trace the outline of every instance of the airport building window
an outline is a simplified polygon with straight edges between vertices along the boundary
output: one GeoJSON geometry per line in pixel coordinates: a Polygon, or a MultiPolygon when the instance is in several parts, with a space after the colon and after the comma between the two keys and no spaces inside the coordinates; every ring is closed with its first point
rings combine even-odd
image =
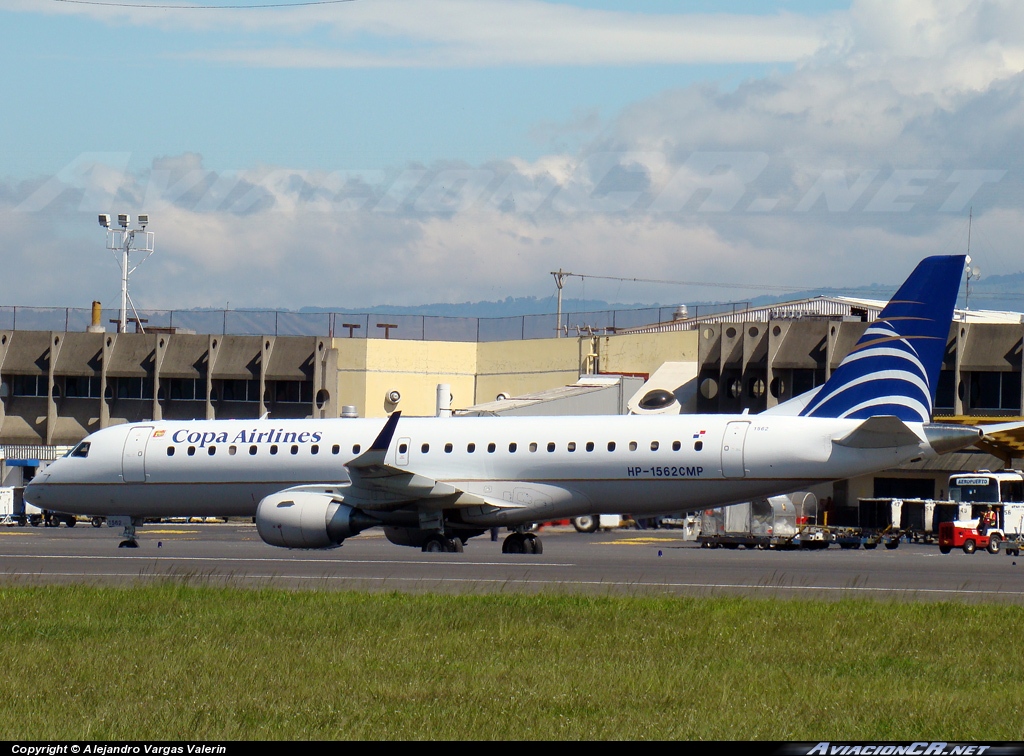
{"type": "Polygon", "coordinates": [[[1017,372],[987,371],[974,371],[969,374],[970,391],[969,396],[969,409],[1019,410],[1021,405],[1021,373],[1017,372]]]}
{"type": "Polygon", "coordinates": [[[183,401],[204,400],[206,392],[206,383],[205,379],[188,379],[172,378],[161,381],[162,389],[166,388],[166,394],[171,401],[183,401]]]}
{"type": "Polygon", "coordinates": [[[132,377],[110,378],[107,383],[112,383],[112,395],[119,399],[130,399],[134,400],[143,399],[152,399],[154,396],[154,382],[152,378],[132,377]]]}
{"type": "Polygon", "coordinates": [[[29,397],[46,396],[48,380],[47,376],[24,375],[13,375],[11,378],[11,392],[12,396],[24,396],[29,397]]]}
{"type": "Polygon", "coordinates": [[[282,403],[307,403],[311,404],[313,401],[313,381],[274,381],[270,389],[275,402],[282,403]]]}
{"type": "Polygon", "coordinates": [[[101,396],[99,376],[67,376],[63,378],[65,388],[64,395],[70,398],[98,398],[101,396]]]}
{"type": "Polygon", "coordinates": [[[214,395],[219,397],[221,401],[248,402],[260,402],[259,380],[233,379],[223,379],[213,381],[214,387],[214,395]]]}

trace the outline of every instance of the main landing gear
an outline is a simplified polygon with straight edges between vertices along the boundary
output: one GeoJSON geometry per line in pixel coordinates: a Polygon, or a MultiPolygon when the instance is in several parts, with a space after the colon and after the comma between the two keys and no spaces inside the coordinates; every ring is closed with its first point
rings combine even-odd
{"type": "Polygon", "coordinates": [[[422,546],[422,551],[430,553],[463,553],[464,549],[463,541],[457,536],[453,537],[449,537],[442,533],[437,533],[430,536],[422,546]]]}
{"type": "Polygon", "coordinates": [[[139,548],[136,532],[136,521],[133,519],[124,523],[124,529],[122,533],[122,541],[118,544],[118,548],[139,548]]]}
{"type": "Polygon", "coordinates": [[[507,554],[534,554],[539,555],[543,553],[543,544],[541,538],[534,533],[528,532],[524,533],[520,532],[513,532],[504,540],[502,548],[502,553],[507,554]]]}

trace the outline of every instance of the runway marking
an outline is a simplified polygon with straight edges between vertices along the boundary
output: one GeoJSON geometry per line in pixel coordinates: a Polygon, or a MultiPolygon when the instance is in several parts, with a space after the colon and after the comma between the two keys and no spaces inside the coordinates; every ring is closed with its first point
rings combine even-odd
{"type": "Polygon", "coordinates": [[[433,560],[429,561],[408,560],[330,559],[298,558],[294,559],[247,557],[197,557],[130,555],[48,555],[32,554],[28,555],[8,554],[0,557],[13,559],[82,560],[155,561],[190,562],[254,562],[261,563],[272,562],[286,564],[313,564],[336,565],[341,564],[364,565],[417,565],[432,566],[436,565],[455,566],[503,566],[535,568],[540,567],[568,568],[578,566],[574,563],[550,563],[502,561],[496,562],[454,560],[450,561],[433,560]]]}
{"type": "MultiPolygon", "coordinates": [[[[512,585],[507,578],[493,579],[431,578],[407,578],[392,576],[361,576],[325,574],[317,576],[269,574],[233,574],[227,575],[201,575],[194,578],[206,581],[217,579],[228,581],[238,580],[295,581],[366,581],[384,583],[411,582],[419,585],[445,583],[513,586],[591,586],[609,588],[627,588],[633,590],[653,588],[692,589],[708,590],[723,589],[750,591],[784,591],[907,595],[913,594],[1008,598],[1023,598],[1024,592],[965,589],[894,588],[853,586],[784,586],[776,585],[654,582],[648,583],[613,581],[573,581],[569,583],[545,580],[518,580],[512,585]]],[[[193,577],[169,574],[111,573],[73,573],[49,572],[45,573],[6,573],[7,577],[139,578],[163,579],[172,578],[189,580],[193,577]]]]}
{"type": "Polygon", "coordinates": [[[602,542],[594,545],[604,546],[625,545],[649,545],[656,544],[675,543],[680,542],[678,538],[659,536],[636,536],[608,542],[602,542]]]}

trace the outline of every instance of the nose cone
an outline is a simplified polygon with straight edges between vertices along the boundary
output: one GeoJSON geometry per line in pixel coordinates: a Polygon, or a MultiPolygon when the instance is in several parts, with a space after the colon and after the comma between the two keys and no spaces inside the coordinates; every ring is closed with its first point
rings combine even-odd
{"type": "Polygon", "coordinates": [[[26,485],[23,496],[26,503],[42,508],[44,504],[45,497],[44,493],[46,489],[44,484],[50,478],[50,473],[46,472],[42,472],[37,475],[26,485]]]}
{"type": "Polygon", "coordinates": [[[984,434],[983,429],[972,426],[945,424],[926,424],[924,428],[925,435],[929,444],[935,452],[941,454],[960,450],[968,447],[981,440],[984,434]]]}

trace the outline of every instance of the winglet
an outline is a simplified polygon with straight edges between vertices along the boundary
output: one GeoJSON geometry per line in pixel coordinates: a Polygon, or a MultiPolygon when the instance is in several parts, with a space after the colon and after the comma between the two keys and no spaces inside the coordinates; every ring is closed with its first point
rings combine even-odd
{"type": "Polygon", "coordinates": [[[395,411],[390,416],[382,429],[368,451],[378,450],[385,451],[389,448],[401,415],[401,411],[395,411]]]}
{"type": "Polygon", "coordinates": [[[346,467],[354,469],[363,469],[382,465],[393,438],[402,412],[397,411],[390,416],[382,429],[370,447],[358,457],[348,463],[346,467]]]}

